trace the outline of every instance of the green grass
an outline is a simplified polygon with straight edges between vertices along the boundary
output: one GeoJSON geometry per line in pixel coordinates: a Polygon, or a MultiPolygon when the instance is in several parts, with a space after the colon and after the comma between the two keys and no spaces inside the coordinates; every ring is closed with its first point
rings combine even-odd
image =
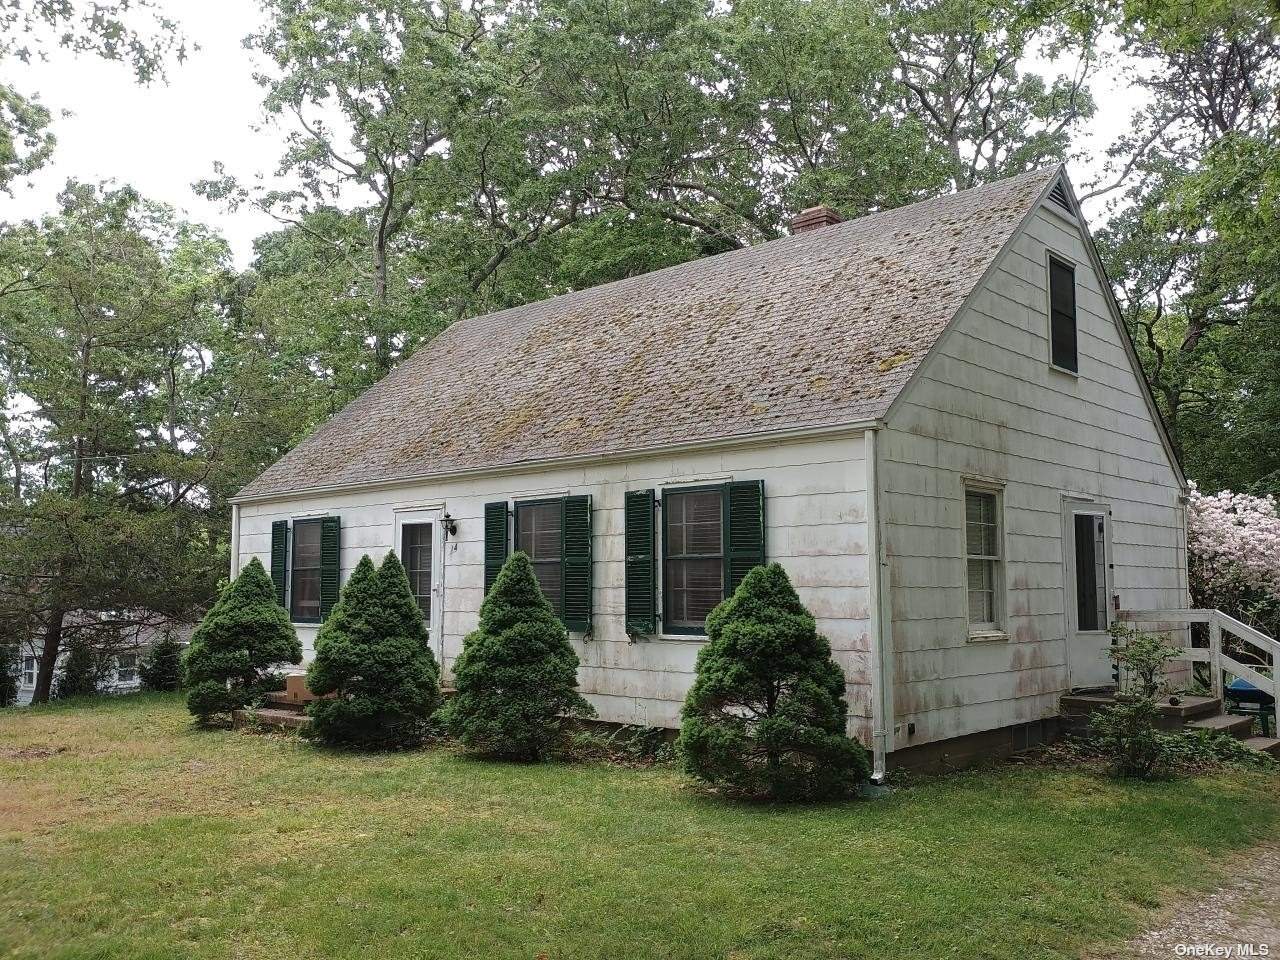
{"type": "Polygon", "coordinates": [[[193,730],[175,697],[135,697],[0,714],[0,956],[62,958],[600,958],[1062,957],[1130,935],[1175,882],[1208,884],[1222,858],[1254,840],[1280,836],[1280,801],[1273,776],[1251,772],[1159,784],[1118,784],[1081,772],[1015,766],[922,783],[878,801],[792,809],[740,806],[705,798],[667,769],[637,771],[598,765],[511,765],[471,761],[444,750],[372,758],[327,754],[293,738],[193,730]]]}

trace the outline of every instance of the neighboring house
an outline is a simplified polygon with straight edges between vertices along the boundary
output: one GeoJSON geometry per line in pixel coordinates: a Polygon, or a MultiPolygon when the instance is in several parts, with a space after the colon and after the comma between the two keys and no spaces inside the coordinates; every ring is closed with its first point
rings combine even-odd
{"type": "Polygon", "coordinates": [[[674,727],[693,673],[706,615],[755,563],[778,560],[787,570],[847,675],[851,731],[873,747],[881,771],[887,754],[924,744],[989,749],[1037,738],[1058,714],[1063,692],[1111,683],[1107,627],[1113,608],[1178,608],[1187,605],[1184,482],[1063,169],[1036,172],[844,223],[821,207],[797,217],[794,236],[454,324],[244,489],[233,501],[233,564],[258,556],[267,565],[311,655],[316,628],[361,555],[400,551],[447,670],[476,621],[485,590],[511,549],[529,552],[541,583],[575,639],[583,692],[607,721],[674,727]]]}
{"type": "MultiPolygon", "coordinates": [[[[99,692],[105,695],[116,695],[136,692],[141,689],[139,667],[155,643],[159,641],[165,631],[171,631],[181,644],[188,642],[193,628],[190,624],[147,622],[126,630],[119,649],[104,661],[99,692]]],[[[17,705],[29,705],[34,695],[41,647],[41,640],[28,640],[20,643],[17,661],[17,705]]],[[[59,655],[54,684],[56,689],[57,679],[67,655],[65,651],[59,655]]]]}

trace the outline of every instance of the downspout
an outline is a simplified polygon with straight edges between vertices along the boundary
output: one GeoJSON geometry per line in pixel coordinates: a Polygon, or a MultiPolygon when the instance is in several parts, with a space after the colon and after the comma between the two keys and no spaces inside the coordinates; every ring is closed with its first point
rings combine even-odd
{"type": "Polygon", "coordinates": [[[887,762],[893,718],[887,693],[892,673],[887,655],[886,633],[887,629],[883,612],[884,579],[880,529],[878,457],[876,439],[876,427],[865,431],[866,492],[867,502],[866,510],[870,645],[872,694],[871,698],[872,720],[873,784],[883,784],[887,778],[887,762]]]}
{"type": "Polygon", "coordinates": [[[240,505],[233,502],[231,506],[230,559],[230,578],[234,580],[240,571],[240,505]]]}

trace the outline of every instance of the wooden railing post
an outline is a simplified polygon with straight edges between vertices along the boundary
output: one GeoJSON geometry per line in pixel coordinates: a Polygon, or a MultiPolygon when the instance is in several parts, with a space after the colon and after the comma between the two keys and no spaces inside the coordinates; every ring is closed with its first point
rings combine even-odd
{"type": "Polygon", "coordinates": [[[1210,652],[1209,661],[1211,673],[1211,682],[1212,696],[1220,700],[1223,698],[1223,673],[1221,660],[1222,652],[1222,626],[1216,611],[1209,620],[1209,640],[1210,652]]]}

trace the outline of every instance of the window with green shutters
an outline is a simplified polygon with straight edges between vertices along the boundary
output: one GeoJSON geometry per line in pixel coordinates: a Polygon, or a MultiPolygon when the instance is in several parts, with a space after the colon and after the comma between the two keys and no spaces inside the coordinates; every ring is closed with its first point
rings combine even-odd
{"type": "MultiPolygon", "coordinates": [[[[529,555],[539,583],[557,615],[569,630],[586,633],[591,631],[593,598],[592,512],[590,496],[581,495],[515,503],[514,510],[514,548],[529,555]]],[[[485,505],[485,590],[490,589],[509,553],[508,507],[504,501],[485,505]]]]}
{"type": "MultiPolygon", "coordinates": [[[[663,489],[661,509],[663,590],[662,595],[662,631],[673,634],[703,634],[706,617],[717,604],[732,594],[750,569],[765,562],[765,531],[763,481],[754,480],[702,486],[663,489]]],[[[632,598],[628,594],[627,607],[631,610],[632,598]]]]}
{"type": "Polygon", "coordinates": [[[288,521],[274,521],[272,527],[271,574],[277,601],[288,609],[293,620],[300,623],[322,622],[336,603],[340,589],[340,517],[331,516],[288,521]]]}

